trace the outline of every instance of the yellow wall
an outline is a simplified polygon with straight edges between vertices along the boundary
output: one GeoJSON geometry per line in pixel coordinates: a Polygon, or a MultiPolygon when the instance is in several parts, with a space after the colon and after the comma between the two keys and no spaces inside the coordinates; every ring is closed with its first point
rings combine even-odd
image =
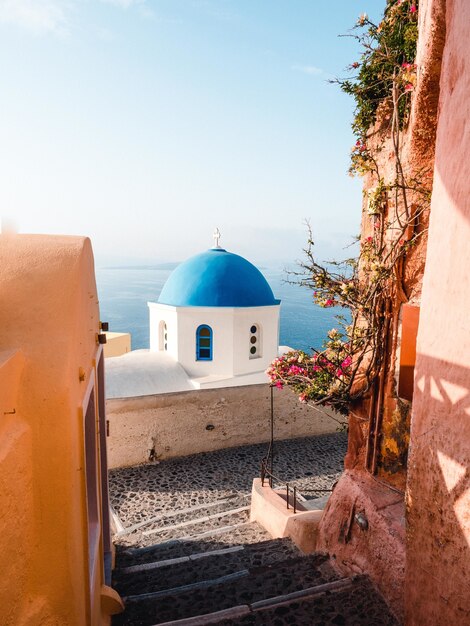
{"type": "Polygon", "coordinates": [[[0,365],[0,395],[10,412],[0,424],[0,470],[3,503],[0,518],[0,554],[8,556],[8,576],[4,569],[0,582],[0,623],[18,626],[40,624],[103,624],[110,620],[101,615],[102,561],[98,563],[99,575],[90,593],[89,578],[83,423],[81,407],[90,379],[95,376],[95,364],[98,351],[99,314],[91,244],[87,238],[14,235],[0,235],[0,352],[4,355],[0,365]],[[4,395],[6,389],[14,389],[8,396],[4,395]]]}
{"type": "Polygon", "coordinates": [[[106,332],[106,337],[107,341],[103,348],[105,357],[113,357],[120,356],[126,353],[131,351],[131,337],[130,333],[106,332]]]}

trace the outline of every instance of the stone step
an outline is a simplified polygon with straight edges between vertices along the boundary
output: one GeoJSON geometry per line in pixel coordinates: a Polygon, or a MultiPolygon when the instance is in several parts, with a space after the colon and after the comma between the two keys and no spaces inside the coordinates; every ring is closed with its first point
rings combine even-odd
{"type": "Polygon", "coordinates": [[[246,506],[226,511],[221,511],[207,516],[195,518],[143,531],[138,531],[132,535],[132,545],[135,546],[145,547],[151,545],[155,545],[177,539],[190,539],[193,537],[197,538],[214,531],[238,524],[244,523],[249,521],[249,507],[246,506]]]}
{"type": "Polygon", "coordinates": [[[192,582],[187,585],[165,588],[166,582],[160,578],[154,582],[155,585],[150,592],[150,585],[141,588],[146,592],[125,597],[126,609],[122,615],[116,617],[113,622],[113,626],[145,626],[222,610],[243,604],[250,604],[266,599],[298,591],[337,579],[337,575],[328,562],[328,557],[322,553],[308,556],[301,556],[270,564],[236,570],[222,577],[214,577],[208,569],[205,574],[212,577],[194,582],[194,576],[189,578],[192,582]]]}
{"type": "Polygon", "coordinates": [[[190,554],[189,555],[155,561],[149,561],[121,567],[114,570],[117,576],[122,576],[143,571],[147,571],[168,566],[173,566],[182,563],[190,562],[213,556],[217,556],[242,551],[246,548],[242,545],[216,550],[208,551],[190,554]]]}
{"type": "Polygon", "coordinates": [[[228,609],[194,617],[159,624],[162,626],[271,626],[399,626],[380,595],[366,577],[354,577],[315,586],[302,591],[275,597],[264,601],[235,606],[228,609]]]}
{"type": "Polygon", "coordinates": [[[147,562],[186,557],[192,554],[223,549],[239,545],[249,545],[269,540],[270,536],[265,529],[255,522],[249,522],[245,520],[240,522],[232,523],[209,530],[205,530],[192,536],[187,536],[156,543],[149,543],[132,547],[123,546],[118,544],[116,548],[116,566],[120,568],[147,562]]]}
{"type": "Polygon", "coordinates": [[[188,528],[203,525],[204,529],[205,530],[219,527],[218,521],[226,517],[231,517],[240,514],[240,513],[247,514],[251,507],[246,505],[241,507],[215,512],[208,515],[188,519],[171,524],[164,524],[142,531],[142,536],[159,535],[163,535],[168,536],[168,532],[170,532],[184,528],[188,528]]]}
{"type": "MultiPolygon", "coordinates": [[[[241,545],[215,551],[210,551],[169,560],[148,562],[115,570],[113,577],[113,585],[122,596],[145,593],[149,591],[166,589],[201,581],[219,578],[238,571],[248,570],[278,563],[285,559],[300,556],[300,552],[290,540],[273,540],[245,546],[241,545]]],[[[327,562],[319,566],[326,570],[329,566],[332,578],[335,574],[327,562]]]]}
{"type": "Polygon", "coordinates": [[[124,526],[115,510],[113,517],[115,525],[117,531],[113,538],[115,544],[126,546],[144,545],[166,539],[171,538],[172,531],[177,527],[190,527],[192,522],[196,525],[205,523],[206,529],[212,528],[213,520],[217,520],[217,514],[226,515],[230,511],[235,511],[249,506],[249,496],[245,494],[234,494],[217,500],[200,503],[193,506],[166,510],[150,511],[137,522],[130,525],[124,526]]]}
{"type": "Polygon", "coordinates": [[[208,621],[190,624],[174,623],[174,626],[200,626],[214,624],[221,626],[362,626],[399,626],[399,623],[389,609],[384,600],[367,577],[362,576],[353,579],[350,585],[327,591],[323,591],[318,588],[312,590],[309,596],[302,598],[293,598],[289,600],[273,599],[272,605],[260,606],[255,604],[248,607],[249,611],[239,612],[238,616],[234,615],[218,616],[215,621],[208,621]]]}
{"type": "Polygon", "coordinates": [[[138,530],[145,531],[152,528],[174,524],[176,519],[179,521],[184,521],[194,517],[198,517],[240,506],[246,505],[248,498],[247,494],[234,494],[218,500],[206,502],[183,508],[176,508],[145,516],[138,522],[126,527],[123,526],[121,521],[116,512],[112,508],[113,517],[117,518],[118,526],[117,531],[113,538],[117,539],[130,534],[138,530]]]}

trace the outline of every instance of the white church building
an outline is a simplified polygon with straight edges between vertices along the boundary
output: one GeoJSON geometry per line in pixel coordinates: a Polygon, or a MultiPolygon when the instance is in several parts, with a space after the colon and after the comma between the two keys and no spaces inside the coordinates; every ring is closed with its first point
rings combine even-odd
{"type": "Polygon", "coordinates": [[[219,246],[219,230],[214,234],[215,246],[182,262],[169,276],[156,302],[149,302],[150,334],[150,351],[138,350],[119,357],[107,359],[107,374],[110,397],[119,397],[195,389],[235,386],[268,382],[265,372],[279,351],[280,300],[275,298],[271,288],[263,274],[248,260],[219,246]]]}
{"type": "Polygon", "coordinates": [[[218,382],[240,384],[245,377],[247,382],[266,382],[265,370],[278,353],[280,300],[275,299],[270,286],[260,271],[249,260],[216,246],[181,263],[169,277],[156,303],[149,302],[150,320],[150,351],[165,351],[183,367],[196,387],[211,386],[218,382]]]}

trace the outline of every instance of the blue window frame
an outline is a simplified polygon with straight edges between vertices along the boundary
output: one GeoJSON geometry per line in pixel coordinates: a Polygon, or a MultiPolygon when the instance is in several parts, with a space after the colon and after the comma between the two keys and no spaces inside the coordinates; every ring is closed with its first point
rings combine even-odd
{"type": "Polygon", "coordinates": [[[213,333],[211,328],[207,325],[200,325],[196,331],[196,360],[199,361],[203,360],[208,361],[212,361],[213,343],[213,333]]]}

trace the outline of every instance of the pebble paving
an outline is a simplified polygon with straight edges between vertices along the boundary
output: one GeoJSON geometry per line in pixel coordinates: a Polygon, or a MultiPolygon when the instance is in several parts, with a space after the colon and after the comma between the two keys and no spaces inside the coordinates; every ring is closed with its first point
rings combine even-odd
{"type": "MultiPolygon", "coordinates": [[[[126,546],[139,545],[145,546],[171,538],[194,534],[194,529],[189,525],[174,531],[171,526],[230,508],[234,509],[249,505],[249,499],[253,478],[259,476],[261,459],[266,455],[268,448],[267,443],[227,449],[133,467],[111,470],[109,477],[111,503],[125,528],[147,521],[153,517],[161,517],[154,524],[147,524],[137,531],[116,537],[116,543],[126,546]],[[212,503],[228,498],[229,502],[212,509],[194,510],[186,513],[181,510],[199,505],[212,503]],[[158,533],[151,532],[158,529],[158,533]]],[[[330,490],[341,474],[348,436],[343,432],[332,434],[274,442],[274,474],[296,486],[307,499],[324,495],[321,490],[330,490]]],[[[210,525],[215,528],[245,522],[249,516],[246,510],[232,516],[222,517],[210,525]]]]}
{"type": "MultiPolygon", "coordinates": [[[[248,509],[253,478],[259,476],[260,464],[268,449],[268,445],[251,445],[111,471],[109,479],[111,504],[125,530],[113,536],[118,554],[112,583],[126,601],[126,611],[113,617],[113,626],[150,626],[167,621],[205,614],[243,605],[247,612],[242,618],[217,621],[222,626],[308,626],[398,626],[383,600],[365,576],[341,586],[305,598],[273,603],[273,598],[326,584],[335,584],[340,576],[326,554],[303,555],[289,538],[274,539],[256,522],[250,522],[248,509]],[[256,609],[258,600],[266,600],[268,604],[256,609]]],[[[306,499],[322,496],[333,487],[342,472],[347,440],[345,432],[327,435],[275,442],[273,474],[295,486],[306,499]]]]}
{"type": "Polygon", "coordinates": [[[236,620],[223,620],[219,622],[219,626],[340,626],[400,626],[380,595],[366,578],[361,578],[356,581],[352,590],[342,591],[331,594],[327,593],[317,599],[291,603],[287,606],[281,606],[264,611],[254,613],[244,618],[236,620]]]}

